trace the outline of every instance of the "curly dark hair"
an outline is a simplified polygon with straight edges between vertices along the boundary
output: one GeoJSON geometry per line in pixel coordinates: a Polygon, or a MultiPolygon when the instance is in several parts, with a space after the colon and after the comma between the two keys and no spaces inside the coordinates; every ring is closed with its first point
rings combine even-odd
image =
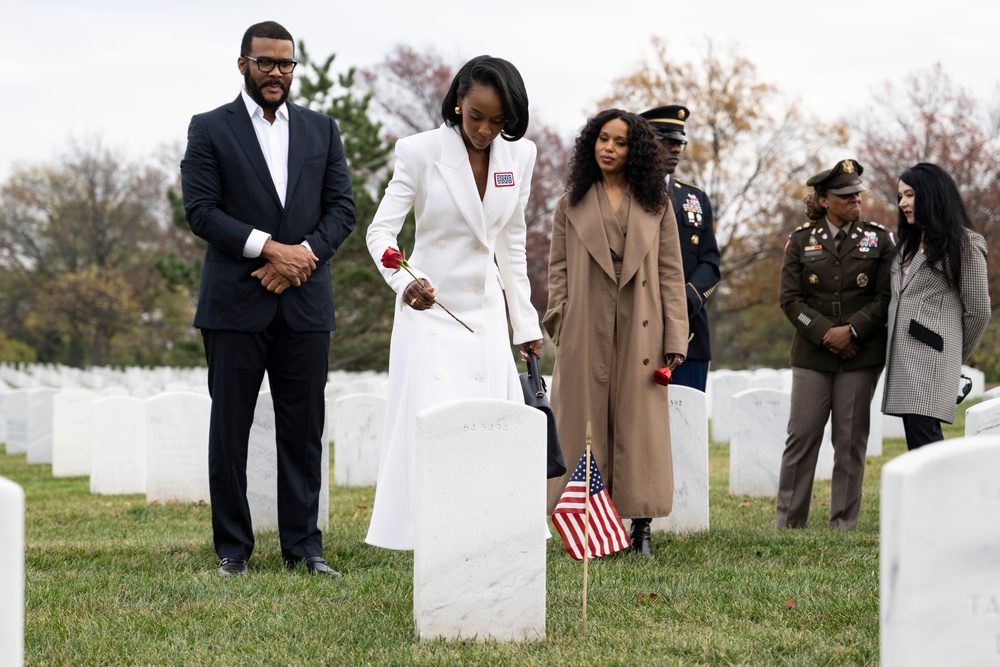
{"type": "Polygon", "coordinates": [[[659,159],[655,132],[645,119],[635,114],[618,109],[609,109],[600,112],[588,120],[576,139],[566,186],[570,205],[579,203],[593,184],[602,179],[602,173],[595,157],[595,145],[602,128],[608,121],[620,119],[629,126],[627,140],[629,152],[625,173],[625,179],[632,196],[645,211],[659,214],[669,202],[669,193],[666,187],[666,170],[659,159]]]}
{"type": "Polygon", "coordinates": [[[958,286],[961,274],[961,246],[967,229],[974,229],[957,185],[951,176],[939,166],[931,163],[919,163],[901,173],[899,180],[914,189],[914,223],[910,224],[900,209],[898,213],[898,233],[900,242],[894,251],[902,254],[903,261],[910,261],[919,250],[922,241],[928,265],[944,276],[949,285],[958,286]]]}

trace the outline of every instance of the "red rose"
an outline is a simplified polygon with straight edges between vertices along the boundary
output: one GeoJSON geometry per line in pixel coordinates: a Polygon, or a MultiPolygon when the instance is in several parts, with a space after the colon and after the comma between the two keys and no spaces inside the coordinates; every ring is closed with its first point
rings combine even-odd
{"type": "Polygon", "coordinates": [[[654,373],[654,379],[656,383],[663,386],[667,386],[670,384],[672,375],[670,369],[666,367],[662,367],[654,373]]]}
{"type": "Polygon", "coordinates": [[[400,251],[390,246],[384,253],[381,259],[382,265],[387,268],[397,270],[400,268],[400,264],[404,257],[400,251]]]}

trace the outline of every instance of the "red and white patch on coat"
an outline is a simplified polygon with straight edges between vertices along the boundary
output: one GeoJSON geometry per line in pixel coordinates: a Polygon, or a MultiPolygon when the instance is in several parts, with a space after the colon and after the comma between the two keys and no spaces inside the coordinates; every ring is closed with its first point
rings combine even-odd
{"type": "Polygon", "coordinates": [[[510,187],[515,185],[513,172],[495,172],[494,177],[495,187],[510,187]]]}

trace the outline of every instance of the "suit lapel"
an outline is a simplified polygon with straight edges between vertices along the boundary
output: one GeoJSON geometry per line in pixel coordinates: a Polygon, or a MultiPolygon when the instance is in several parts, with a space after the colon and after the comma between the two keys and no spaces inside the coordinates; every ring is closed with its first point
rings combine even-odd
{"type": "Polygon", "coordinates": [[[510,218],[518,202],[520,189],[526,184],[516,181],[521,178],[521,174],[515,173],[515,166],[511,152],[509,142],[497,137],[491,145],[488,179],[482,205],[485,227],[488,236],[492,236],[491,231],[496,225],[506,221],[510,218]],[[506,174],[498,178],[497,174],[506,174]],[[506,184],[509,177],[511,184],[506,184]],[[504,184],[498,184],[502,179],[504,184]]]}
{"type": "Polygon", "coordinates": [[[900,293],[910,284],[920,268],[925,262],[925,255],[921,252],[917,252],[913,257],[906,273],[905,280],[902,276],[902,270],[900,273],[901,280],[900,287],[900,293]]]}
{"type": "Polygon", "coordinates": [[[440,132],[442,139],[441,159],[435,164],[461,214],[477,238],[483,245],[487,245],[486,227],[482,202],[479,197],[465,145],[456,129],[442,126],[440,132]]]}
{"type": "MultiPolygon", "coordinates": [[[[633,199],[629,211],[628,230],[626,236],[621,278],[618,285],[625,285],[635,274],[647,254],[659,228],[660,216],[652,214],[643,209],[637,201],[633,199]]],[[[672,206],[671,202],[667,202],[666,206],[672,206]]]]}
{"type": "Polygon", "coordinates": [[[613,281],[617,280],[601,214],[596,185],[593,185],[576,205],[568,209],[566,213],[568,222],[572,225],[584,246],[597,263],[613,281]]]}
{"type": "Polygon", "coordinates": [[[306,134],[306,124],[305,115],[299,107],[286,102],[286,108],[289,114],[288,174],[286,193],[286,203],[289,201],[296,185],[297,181],[301,174],[305,156],[306,134]]]}
{"type": "Polygon", "coordinates": [[[238,96],[234,103],[230,104],[228,122],[234,134],[246,157],[264,188],[271,195],[277,207],[282,208],[280,199],[275,187],[251,120],[241,96],[238,96]]]}

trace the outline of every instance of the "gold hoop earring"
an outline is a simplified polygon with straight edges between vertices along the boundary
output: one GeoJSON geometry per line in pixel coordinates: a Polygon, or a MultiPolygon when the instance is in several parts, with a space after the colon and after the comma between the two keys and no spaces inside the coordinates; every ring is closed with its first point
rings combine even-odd
{"type": "Polygon", "coordinates": [[[454,109],[455,114],[457,115],[461,115],[461,107],[457,105],[456,106],[454,109]]]}

